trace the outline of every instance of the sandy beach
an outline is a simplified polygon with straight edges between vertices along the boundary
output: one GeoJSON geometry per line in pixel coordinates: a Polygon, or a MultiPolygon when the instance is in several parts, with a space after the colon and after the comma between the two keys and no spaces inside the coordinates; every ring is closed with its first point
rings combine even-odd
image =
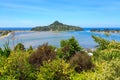
{"type": "Polygon", "coordinates": [[[6,35],[0,36],[0,39],[2,39],[11,35],[11,33],[9,33],[6,35]]]}

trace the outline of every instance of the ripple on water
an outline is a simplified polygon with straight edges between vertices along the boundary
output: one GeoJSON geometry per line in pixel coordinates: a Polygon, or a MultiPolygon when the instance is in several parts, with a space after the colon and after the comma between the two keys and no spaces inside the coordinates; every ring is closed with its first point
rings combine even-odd
{"type": "Polygon", "coordinates": [[[34,48],[35,48],[40,45],[47,42],[50,44],[55,46],[58,47],[60,46],[60,41],[63,39],[68,39],[73,36],[78,40],[79,44],[85,48],[93,48],[98,44],[96,44],[91,36],[92,35],[100,36],[104,38],[109,40],[113,40],[113,39],[117,41],[120,41],[120,36],[119,36],[120,34],[115,34],[117,33],[113,34],[115,33],[112,34],[108,37],[107,38],[104,34],[100,33],[95,33],[84,31],[70,31],[66,32],[15,32],[15,35],[13,40],[11,37],[7,37],[3,39],[0,39],[0,47],[3,47],[3,44],[5,44],[5,42],[9,40],[9,43],[11,44],[9,44],[11,48],[18,43],[20,43],[20,42],[24,44],[27,49],[31,44],[34,48]]]}

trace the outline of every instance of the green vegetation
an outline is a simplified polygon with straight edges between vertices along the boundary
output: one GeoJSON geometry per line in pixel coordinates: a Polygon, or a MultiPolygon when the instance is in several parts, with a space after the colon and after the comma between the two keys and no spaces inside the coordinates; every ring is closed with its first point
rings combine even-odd
{"type": "Polygon", "coordinates": [[[57,21],[55,21],[55,22],[47,26],[38,26],[34,28],[30,29],[34,31],[71,31],[69,30],[79,31],[83,30],[83,29],[77,26],[73,26],[64,24],[57,21]]]}
{"type": "Polygon", "coordinates": [[[47,44],[40,45],[37,49],[33,49],[31,45],[28,49],[25,49],[24,45],[21,43],[17,44],[14,49],[15,50],[11,50],[8,46],[9,43],[7,42],[2,50],[2,48],[0,48],[0,80],[120,80],[120,42],[113,41],[109,41],[97,36],[92,36],[95,41],[98,45],[96,48],[96,50],[92,52],[93,54],[93,56],[88,55],[88,53],[78,44],[77,40],[73,37],[69,39],[65,40],[61,40],[60,45],[61,45],[60,48],[57,48],[53,46],[46,43],[47,44]]]}
{"type": "Polygon", "coordinates": [[[97,51],[96,49],[94,56],[95,54],[96,58],[100,58],[101,59],[102,58],[104,60],[112,60],[120,57],[120,42],[117,42],[113,40],[114,41],[110,41],[100,38],[101,37],[92,36],[94,39],[99,45],[97,48],[97,51]]]}
{"type": "Polygon", "coordinates": [[[33,47],[31,45],[27,50],[28,53],[32,53],[33,51],[33,47]]]}
{"type": "Polygon", "coordinates": [[[40,72],[38,72],[38,79],[36,80],[70,80],[70,78],[71,74],[75,71],[70,67],[70,64],[65,62],[65,61],[61,59],[58,59],[54,60],[48,64],[49,63],[44,63],[44,65],[40,67],[40,72]]]}
{"type": "Polygon", "coordinates": [[[32,53],[29,58],[29,63],[36,67],[41,67],[39,66],[43,65],[43,63],[44,61],[49,62],[54,59],[56,54],[55,49],[55,48],[47,44],[42,44],[44,45],[39,46],[36,52],[32,53]]]}
{"type": "Polygon", "coordinates": [[[15,46],[14,51],[25,51],[24,45],[21,43],[19,43],[15,46]]]}
{"type": "Polygon", "coordinates": [[[79,47],[79,42],[78,44],[77,39],[76,41],[74,37],[73,37],[67,40],[61,40],[60,45],[61,45],[61,49],[60,47],[57,51],[58,54],[56,54],[60,57],[58,58],[62,58],[67,60],[71,59],[69,58],[72,57],[76,52],[84,50],[83,49],[80,45],[79,47]]]}
{"type": "Polygon", "coordinates": [[[96,29],[92,29],[91,32],[105,32],[105,34],[108,33],[106,34],[111,33],[119,33],[120,31],[120,29],[111,29],[107,28],[103,29],[95,28],[96,29]]]}
{"type": "Polygon", "coordinates": [[[4,31],[0,31],[1,36],[7,35],[7,34],[11,32],[11,30],[2,30],[4,31]]]}
{"type": "Polygon", "coordinates": [[[0,50],[0,56],[9,57],[10,53],[11,53],[11,49],[9,47],[9,41],[7,41],[4,45],[4,49],[3,51],[1,47],[0,50]]]}
{"type": "Polygon", "coordinates": [[[77,52],[72,58],[71,56],[70,62],[71,66],[75,68],[75,71],[79,73],[83,71],[91,70],[94,66],[92,62],[91,58],[87,53],[83,52],[77,52]]]}

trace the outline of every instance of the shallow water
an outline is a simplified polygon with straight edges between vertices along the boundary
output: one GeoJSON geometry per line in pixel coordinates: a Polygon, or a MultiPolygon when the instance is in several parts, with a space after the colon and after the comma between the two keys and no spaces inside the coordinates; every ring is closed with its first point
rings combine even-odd
{"type": "Polygon", "coordinates": [[[63,39],[68,39],[72,37],[73,35],[76,38],[81,46],[85,48],[96,48],[94,47],[98,44],[96,44],[91,36],[93,35],[100,36],[108,40],[113,40],[120,41],[120,33],[113,33],[108,37],[107,37],[102,33],[94,33],[87,31],[69,31],[65,32],[15,32],[15,34],[13,38],[11,34],[10,36],[3,39],[0,39],[0,47],[4,47],[2,46],[6,43],[5,42],[9,40],[9,45],[12,49],[17,43],[21,43],[20,42],[24,44],[27,49],[30,45],[34,46],[32,47],[35,48],[44,43],[47,43],[57,47],[61,46],[60,45],[60,41],[63,39]]]}

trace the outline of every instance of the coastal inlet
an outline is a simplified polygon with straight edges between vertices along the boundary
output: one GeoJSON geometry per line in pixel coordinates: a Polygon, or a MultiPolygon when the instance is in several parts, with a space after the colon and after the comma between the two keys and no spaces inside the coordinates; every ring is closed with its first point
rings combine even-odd
{"type": "Polygon", "coordinates": [[[14,34],[9,34],[9,36],[5,37],[0,39],[0,47],[4,48],[3,47],[3,45],[7,42],[9,41],[9,46],[13,49],[14,46],[19,43],[23,43],[27,49],[30,45],[34,47],[32,48],[37,48],[38,46],[44,44],[42,43],[47,43],[57,47],[61,46],[60,45],[60,41],[63,39],[67,39],[72,37],[73,35],[76,38],[81,46],[87,49],[96,48],[94,47],[98,45],[94,42],[94,41],[92,37],[92,35],[100,36],[108,40],[113,40],[120,41],[120,33],[111,33],[110,36],[107,36],[103,33],[96,32],[84,31],[59,31],[61,32],[55,31],[48,31],[44,32],[28,31],[15,31],[14,34]]]}

